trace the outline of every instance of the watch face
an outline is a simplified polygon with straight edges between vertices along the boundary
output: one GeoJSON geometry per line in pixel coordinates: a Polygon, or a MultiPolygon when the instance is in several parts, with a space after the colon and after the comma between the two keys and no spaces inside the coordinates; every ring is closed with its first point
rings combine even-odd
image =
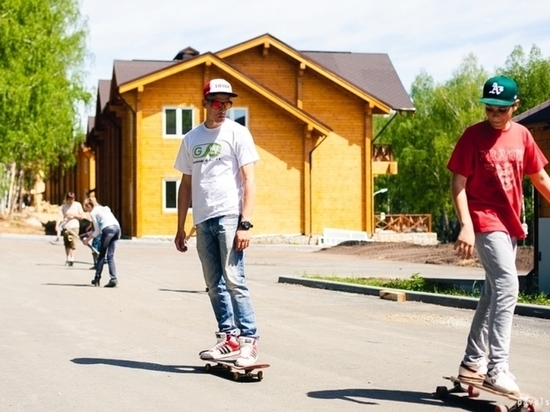
{"type": "Polygon", "coordinates": [[[240,224],[240,226],[246,230],[249,230],[251,227],[252,226],[250,222],[246,221],[241,221],[240,224]]]}

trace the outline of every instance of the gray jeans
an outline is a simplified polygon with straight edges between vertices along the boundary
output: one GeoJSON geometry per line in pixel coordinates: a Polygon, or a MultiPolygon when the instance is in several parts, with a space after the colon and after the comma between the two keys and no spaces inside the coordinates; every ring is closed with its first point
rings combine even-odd
{"type": "Polygon", "coordinates": [[[488,361],[489,368],[499,364],[508,364],[513,316],[517,301],[519,286],[515,261],[517,245],[517,239],[504,232],[489,232],[487,233],[476,233],[475,246],[480,260],[485,270],[485,280],[480,299],[475,312],[467,342],[466,352],[463,361],[469,365],[475,364],[480,365],[488,361]]]}

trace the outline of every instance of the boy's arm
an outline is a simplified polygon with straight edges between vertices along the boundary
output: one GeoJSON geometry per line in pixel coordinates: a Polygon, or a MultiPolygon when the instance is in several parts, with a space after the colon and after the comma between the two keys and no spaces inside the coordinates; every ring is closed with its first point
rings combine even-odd
{"type": "Polygon", "coordinates": [[[540,171],[536,173],[529,176],[534,186],[545,199],[550,202],[550,178],[548,174],[545,169],[541,169],[540,171]]]}
{"type": "Polygon", "coordinates": [[[178,216],[177,223],[177,233],[174,241],[177,250],[181,252],[187,251],[185,225],[188,210],[191,203],[192,191],[192,182],[191,175],[182,174],[180,185],[178,192],[177,207],[178,216]]]}
{"type": "Polygon", "coordinates": [[[459,235],[454,247],[457,251],[458,255],[465,259],[472,257],[475,241],[475,235],[472,221],[468,206],[466,188],[467,178],[457,173],[453,173],[451,181],[451,192],[454,205],[461,228],[459,235]]]}
{"type": "MultiPolygon", "coordinates": [[[[255,163],[250,163],[241,167],[241,175],[243,183],[243,194],[240,219],[243,221],[250,221],[254,205],[255,197],[255,163]]],[[[235,250],[240,251],[246,249],[249,245],[251,236],[249,230],[237,230],[235,238],[235,250]]]]}

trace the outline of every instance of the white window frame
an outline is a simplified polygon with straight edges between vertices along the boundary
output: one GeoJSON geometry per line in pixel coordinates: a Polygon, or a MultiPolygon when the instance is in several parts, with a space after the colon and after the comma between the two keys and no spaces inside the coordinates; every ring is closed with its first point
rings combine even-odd
{"type": "Polygon", "coordinates": [[[243,126],[248,127],[249,125],[249,111],[247,107],[233,107],[227,111],[227,117],[231,119],[231,120],[235,120],[235,110],[241,110],[245,112],[245,125],[243,126]]]}
{"type": "Polygon", "coordinates": [[[162,134],[163,138],[168,139],[181,139],[187,132],[183,134],[182,127],[182,111],[191,111],[191,115],[192,121],[191,129],[196,126],[196,108],[192,106],[164,106],[162,113],[162,134]],[[166,134],[166,110],[176,110],[176,134],[166,134]]]}

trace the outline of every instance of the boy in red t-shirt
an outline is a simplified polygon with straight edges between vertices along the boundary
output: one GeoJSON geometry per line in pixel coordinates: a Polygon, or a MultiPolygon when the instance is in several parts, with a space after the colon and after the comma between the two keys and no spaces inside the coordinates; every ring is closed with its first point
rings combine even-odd
{"type": "Polygon", "coordinates": [[[529,131],[524,126],[510,121],[519,104],[517,85],[514,80],[504,76],[498,76],[489,79],[485,84],[480,102],[485,104],[486,120],[468,127],[458,141],[447,166],[452,173],[451,193],[461,227],[455,249],[462,258],[470,258],[475,248],[485,271],[485,280],[482,292],[471,326],[464,357],[459,368],[459,376],[484,382],[486,386],[508,393],[519,393],[519,388],[509,370],[508,364],[513,316],[519,289],[515,260],[517,241],[525,237],[520,217],[522,205],[522,178],[527,174],[536,188],[546,199],[550,201],[550,178],[544,168],[549,163],[538,147],[529,131]]]}

